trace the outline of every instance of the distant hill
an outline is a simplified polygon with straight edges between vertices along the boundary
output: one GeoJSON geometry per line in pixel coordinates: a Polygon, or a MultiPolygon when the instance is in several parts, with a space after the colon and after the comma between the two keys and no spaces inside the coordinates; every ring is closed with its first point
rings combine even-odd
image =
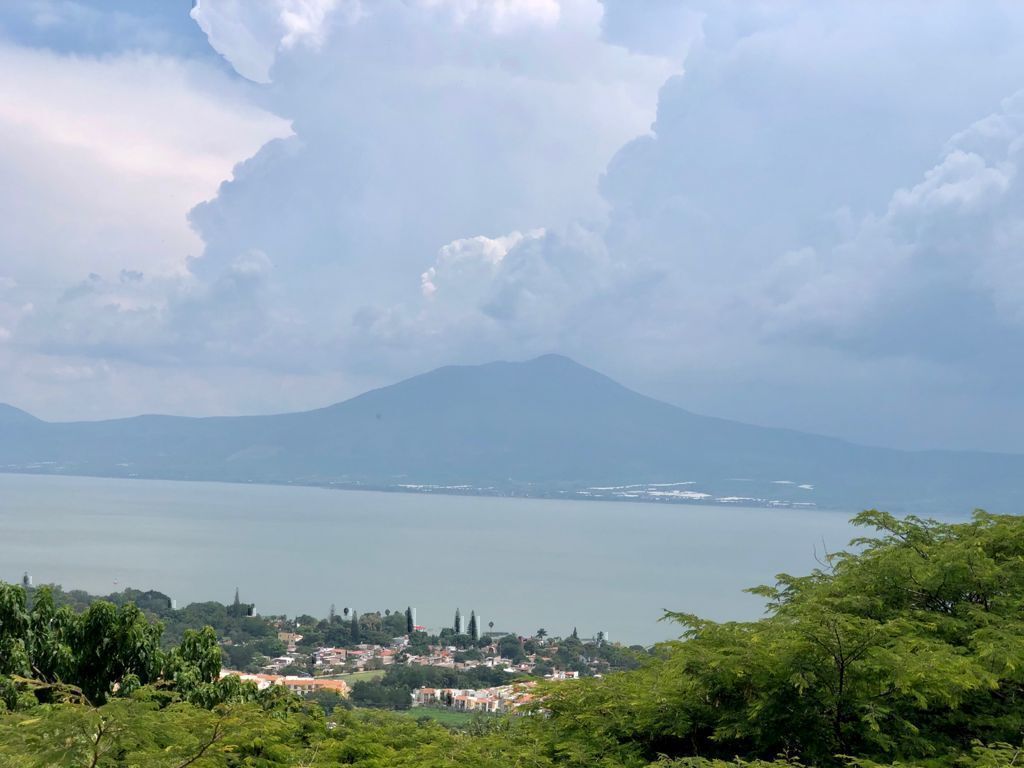
{"type": "Polygon", "coordinates": [[[1024,497],[1024,456],[962,452],[910,452],[861,446],[836,439],[701,416],[637,393],[563,356],[548,355],[527,362],[445,367],[319,410],[270,416],[191,418],[152,415],[96,422],[46,423],[10,406],[0,406],[0,471],[349,486],[411,490],[707,502],[721,504],[810,505],[851,510],[873,505],[895,511],[960,512],[982,505],[994,511],[1020,511],[1024,497]]]}

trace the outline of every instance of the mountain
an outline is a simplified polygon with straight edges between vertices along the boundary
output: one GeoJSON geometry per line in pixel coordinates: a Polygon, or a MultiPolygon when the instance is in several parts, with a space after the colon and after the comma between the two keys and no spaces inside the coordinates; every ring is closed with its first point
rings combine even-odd
{"type": "Polygon", "coordinates": [[[895,511],[960,512],[980,505],[995,511],[1019,511],[1024,494],[1024,456],[970,452],[910,452],[857,445],[827,437],[700,416],[634,392],[564,357],[548,355],[527,362],[445,367],[319,410],[281,415],[201,418],[146,416],[95,422],[48,423],[9,406],[0,406],[0,471],[279,483],[541,495],[778,505],[813,505],[851,510],[874,505],[895,511]]]}

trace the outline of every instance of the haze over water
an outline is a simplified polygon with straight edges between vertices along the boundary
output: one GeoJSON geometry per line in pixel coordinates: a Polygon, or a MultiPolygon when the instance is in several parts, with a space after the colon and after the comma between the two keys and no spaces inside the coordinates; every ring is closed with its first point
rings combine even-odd
{"type": "Polygon", "coordinates": [[[27,569],[36,581],[103,594],[128,587],[163,590],[181,606],[194,601],[231,601],[236,586],[259,613],[326,616],[331,605],[365,611],[417,607],[419,622],[434,630],[449,624],[457,606],[466,614],[472,609],[498,629],[530,633],[543,626],[552,634],[607,632],[612,640],[644,644],[678,635],[676,626],[657,622],[665,608],[721,620],[759,617],[762,601],[741,589],[771,581],[778,572],[804,573],[816,566],[814,555],[843,548],[857,532],[847,523],[848,514],[821,511],[710,506],[465,497],[327,490],[314,488],[0,474],[0,579],[16,582],[27,569]]]}

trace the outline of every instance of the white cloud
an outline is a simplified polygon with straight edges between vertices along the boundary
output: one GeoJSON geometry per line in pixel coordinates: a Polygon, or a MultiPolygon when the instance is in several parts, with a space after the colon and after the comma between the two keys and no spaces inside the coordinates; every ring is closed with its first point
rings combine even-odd
{"type": "Polygon", "coordinates": [[[0,398],[34,403],[47,388],[39,385],[40,378],[69,383],[68,372],[105,366],[104,356],[129,349],[142,356],[165,341],[164,321],[175,296],[188,289],[188,258],[201,250],[201,242],[187,222],[187,212],[196,203],[215,194],[220,183],[231,176],[233,166],[273,137],[291,133],[287,122],[247,102],[235,84],[207,64],[134,51],[101,56],[71,54],[0,44],[0,173],[5,182],[0,197],[5,224],[0,231],[0,325],[4,328],[7,376],[0,377],[0,398]]]}
{"type": "Polygon", "coordinates": [[[477,295],[468,278],[477,273],[481,282],[494,267],[469,252],[493,255],[511,246],[500,238],[473,239],[475,233],[529,232],[538,226],[562,228],[574,221],[601,219],[605,208],[594,183],[612,154],[627,139],[649,131],[659,86],[679,66],[668,58],[634,54],[601,40],[601,6],[594,0],[557,3],[557,16],[546,3],[368,3],[358,20],[330,18],[322,47],[278,50],[264,102],[295,122],[295,138],[269,144],[243,165],[215,199],[196,208],[191,219],[205,241],[204,253],[190,265],[198,280],[212,282],[239,254],[256,248],[276,265],[267,310],[293,319],[288,333],[303,333],[337,365],[354,365],[347,356],[362,343],[356,336],[368,329],[396,345],[408,336],[405,321],[417,315],[421,291],[445,293],[444,308],[462,304],[453,297],[477,295]],[[432,268],[428,258],[446,243],[452,243],[432,268]]]}
{"type": "Polygon", "coordinates": [[[458,24],[482,22],[493,31],[500,34],[532,26],[550,26],[556,24],[561,16],[561,5],[559,0],[414,0],[418,4],[427,9],[444,11],[451,14],[458,24]]]}
{"type": "Polygon", "coordinates": [[[436,16],[427,23],[453,23],[460,26],[480,27],[494,34],[506,34],[536,27],[551,27],[562,19],[562,3],[588,10],[590,15],[600,18],[596,3],[585,0],[439,0],[410,0],[404,8],[393,0],[366,2],[359,0],[272,0],[256,3],[239,0],[198,0],[190,13],[209,38],[212,47],[228,60],[239,74],[257,83],[270,83],[277,55],[302,44],[317,51],[329,36],[332,22],[350,26],[371,15],[392,16],[423,10],[436,16]]]}
{"type": "Polygon", "coordinates": [[[270,73],[278,53],[302,45],[317,49],[325,42],[331,15],[339,14],[349,23],[357,21],[364,12],[361,0],[269,0],[249,3],[245,0],[197,0],[190,14],[210,40],[211,46],[225,57],[240,75],[258,83],[270,83],[270,73]]]}
{"type": "Polygon", "coordinates": [[[481,236],[456,240],[440,249],[436,263],[421,275],[421,289],[424,297],[431,298],[439,291],[439,284],[444,285],[450,281],[482,283],[486,284],[493,280],[503,260],[510,250],[526,239],[536,239],[545,235],[545,230],[538,229],[523,233],[515,231],[506,235],[493,238],[481,236]]]}
{"type": "Polygon", "coordinates": [[[1024,93],[1004,100],[1000,110],[956,134],[946,146],[946,154],[914,185],[894,192],[883,216],[866,216],[850,235],[827,249],[809,248],[788,254],[768,269],[769,329],[838,341],[883,354],[906,354],[939,359],[967,357],[1005,375],[1005,348],[1013,343],[1024,315],[1024,218],[1021,164],[1024,159],[1024,93]]]}
{"type": "Polygon", "coordinates": [[[1020,106],[998,100],[1022,87],[1024,14],[1014,3],[903,4],[588,0],[388,0],[356,2],[202,0],[194,14],[214,47],[259,88],[190,61],[125,53],[90,59],[14,49],[6,71],[17,98],[0,107],[0,171],[18,193],[0,192],[5,214],[3,273],[17,283],[0,290],[0,325],[12,335],[0,348],[0,364],[15,373],[0,383],[0,399],[54,397],[60,365],[96,371],[79,385],[94,395],[117,390],[124,410],[272,410],[283,406],[277,384],[288,381],[288,406],[325,402],[368,383],[382,383],[439,364],[562,351],[695,410],[840,434],[874,442],[1009,445],[1004,424],[1024,418],[1020,368],[1005,353],[1019,345],[1024,303],[1020,106]],[[214,195],[190,214],[201,241],[182,223],[181,211],[214,195]],[[210,130],[192,131],[191,112],[210,130]],[[162,375],[179,390],[164,394],[162,375]]]}
{"type": "Polygon", "coordinates": [[[273,137],[289,134],[287,122],[240,101],[217,73],[170,58],[134,53],[99,59],[0,45],[0,137],[0,165],[6,182],[0,196],[8,216],[0,241],[8,275],[27,287],[54,278],[77,276],[99,268],[138,268],[148,272],[180,272],[199,245],[184,216],[193,204],[215,193],[220,182],[230,177],[232,165],[273,137]]]}

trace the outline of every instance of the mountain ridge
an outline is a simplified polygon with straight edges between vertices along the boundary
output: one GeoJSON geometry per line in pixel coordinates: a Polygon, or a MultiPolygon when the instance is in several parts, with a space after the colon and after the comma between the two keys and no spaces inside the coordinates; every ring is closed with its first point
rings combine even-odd
{"type": "Polygon", "coordinates": [[[703,416],[647,396],[558,354],[521,362],[498,361],[476,366],[446,366],[314,410],[253,416],[189,417],[150,415],[91,422],[44,422],[12,407],[0,407],[0,470],[150,478],[286,483],[348,487],[636,500],[689,501],[851,509],[877,505],[905,511],[940,511],[943,507],[986,506],[1002,512],[1024,499],[1014,478],[1024,476],[1024,455],[952,451],[904,451],[859,445],[842,439],[703,416]]]}

